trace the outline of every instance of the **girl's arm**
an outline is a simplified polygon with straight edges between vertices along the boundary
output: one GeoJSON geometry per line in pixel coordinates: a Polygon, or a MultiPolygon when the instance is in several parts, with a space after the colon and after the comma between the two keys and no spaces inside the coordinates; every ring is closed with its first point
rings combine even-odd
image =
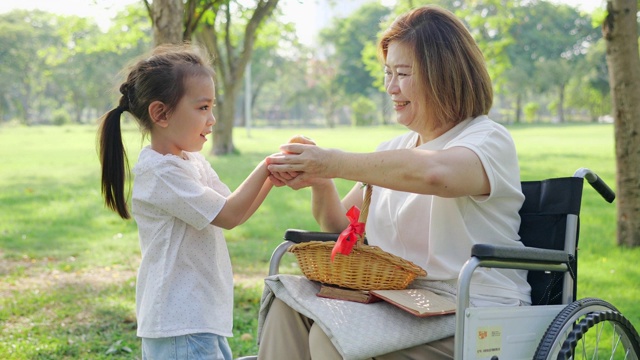
{"type": "Polygon", "coordinates": [[[248,220],[255,212],[263,202],[270,191],[274,185],[268,178],[263,184],[258,195],[254,200],[250,207],[247,210],[244,217],[238,225],[242,224],[248,220]]]}
{"type": "Polygon", "coordinates": [[[241,224],[251,216],[262,203],[273,185],[268,179],[269,173],[267,169],[266,161],[263,160],[244,181],[228,198],[224,206],[217,216],[212,220],[211,224],[229,230],[241,224]]]}

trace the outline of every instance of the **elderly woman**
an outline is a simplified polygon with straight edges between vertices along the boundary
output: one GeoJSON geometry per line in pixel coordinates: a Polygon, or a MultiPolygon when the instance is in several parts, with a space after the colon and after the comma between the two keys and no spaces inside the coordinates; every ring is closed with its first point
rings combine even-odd
{"type": "MultiPolygon", "coordinates": [[[[399,16],[383,34],[378,45],[379,55],[384,62],[386,90],[393,102],[398,122],[408,128],[409,132],[381,144],[374,153],[352,153],[306,144],[289,144],[281,146],[282,154],[272,156],[268,161],[274,180],[296,189],[312,186],[312,213],[324,231],[340,232],[350,224],[344,214],[352,205],[361,206],[363,201],[363,183],[374,185],[367,222],[368,243],[411,261],[426,270],[428,275],[416,282],[419,286],[434,287],[454,298],[458,274],[475,243],[522,246],[517,232],[520,224],[518,212],[524,199],[520,186],[519,167],[513,140],[505,128],[487,117],[492,103],[492,85],[480,50],[463,23],[450,12],[435,6],[422,6],[399,16]],[[332,178],[341,178],[359,182],[341,200],[332,178]]],[[[363,327],[364,334],[355,334],[349,339],[341,339],[322,311],[310,313],[276,293],[261,328],[259,359],[340,359],[344,357],[386,359],[451,359],[453,355],[453,334],[451,324],[437,318],[384,320],[363,327]],[[390,343],[385,353],[361,352],[357,354],[346,354],[344,348],[348,342],[375,342],[366,338],[368,332],[391,330],[397,321],[411,327],[433,329],[423,342],[395,350],[390,343]]],[[[472,279],[471,306],[518,306],[530,304],[530,291],[525,271],[500,269],[477,271],[472,279]]],[[[354,303],[344,323],[356,321],[358,313],[370,311],[372,317],[378,316],[378,307],[354,303]]]]}

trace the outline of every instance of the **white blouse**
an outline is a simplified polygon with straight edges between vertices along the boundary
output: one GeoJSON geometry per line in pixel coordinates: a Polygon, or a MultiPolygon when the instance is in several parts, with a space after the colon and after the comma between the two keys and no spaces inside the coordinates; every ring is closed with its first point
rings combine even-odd
{"type": "Polygon", "coordinates": [[[133,170],[135,177],[132,195],[132,212],[138,226],[142,260],[138,274],[136,297],[138,325],[137,336],[152,338],[178,336],[193,333],[205,332],[227,337],[232,336],[233,286],[233,277],[230,259],[222,229],[210,224],[221,210],[231,192],[200,153],[187,153],[188,160],[172,155],[162,155],[147,147],[141,151],[138,161],[133,170]]]}
{"type": "MultiPolygon", "coordinates": [[[[427,271],[426,279],[447,281],[455,285],[461,267],[470,257],[472,244],[487,243],[520,247],[524,246],[519,240],[518,232],[520,221],[518,212],[524,200],[520,184],[519,167],[514,143],[509,133],[504,127],[484,116],[473,119],[467,119],[439,137],[419,146],[420,149],[438,150],[461,146],[474,151],[482,162],[490,182],[491,192],[488,196],[449,198],[396,191],[378,187],[374,187],[366,228],[369,243],[413,262],[427,271]]],[[[494,298],[497,305],[508,299],[530,303],[530,287],[526,280],[526,271],[479,268],[473,275],[471,287],[471,298],[494,298]]],[[[379,145],[378,151],[416,147],[418,133],[411,132],[379,145]]]]}

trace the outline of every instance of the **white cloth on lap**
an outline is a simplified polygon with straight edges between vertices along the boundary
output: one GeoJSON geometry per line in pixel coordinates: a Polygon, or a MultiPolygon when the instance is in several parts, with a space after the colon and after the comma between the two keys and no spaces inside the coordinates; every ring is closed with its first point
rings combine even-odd
{"type": "MultiPolygon", "coordinates": [[[[259,316],[258,337],[259,339],[263,324],[274,296],[281,300],[298,312],[312,319],[327,335],[345,360],[365,359],[403,349],[453,336],[455,332],[455,315],[446,315],[423,318],[417,317],[385,302],[365,304],[354,302],[323,298],[316,296],[321,286],[317,283],[310,281],[303,276],[278,274],[266,278],[259,316]]],[[[438,293],[453,296],[449,291],[450,285],[442,282],[420,281],[421,287],[426,287],[438,293]],[[426,282],[434,286],[423,286],[426,282]]]]}

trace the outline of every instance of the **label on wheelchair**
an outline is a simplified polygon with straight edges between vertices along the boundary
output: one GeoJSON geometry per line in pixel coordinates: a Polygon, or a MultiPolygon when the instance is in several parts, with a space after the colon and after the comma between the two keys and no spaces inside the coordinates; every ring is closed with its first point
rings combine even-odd
{"type": "Polygon", "coordinates": [[[502,326],[494,326],[492,327],[477,328],[476,353],[477,355],[482,357],[491,355],[495,355],[499,354],[501,350],[502,334],[502,326]]]}
{"type": "Polygon", "coordinates": [[[465,318],[463,342],[463,360],[489,360],[494,356],[504,359],[513,360],[531,360],[543,334],[556,315],[563,309],[565,305],[553,305],[547,306],[495,307],[486,307],[466,308],[465,313],[465,318]]]}

